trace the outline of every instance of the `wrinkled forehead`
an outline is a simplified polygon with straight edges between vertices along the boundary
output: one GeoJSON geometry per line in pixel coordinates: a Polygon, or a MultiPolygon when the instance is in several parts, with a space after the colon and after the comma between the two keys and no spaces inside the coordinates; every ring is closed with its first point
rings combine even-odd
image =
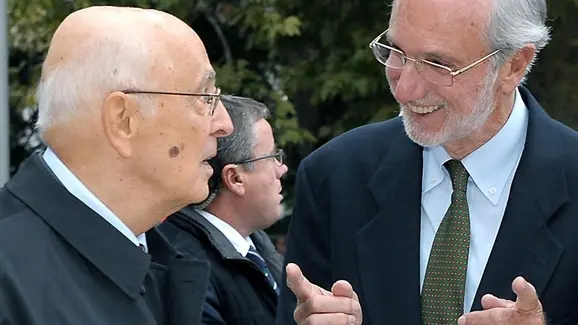
{"type": "Polygon", "coordinates": [[[456,51],[477,52],[486,50],[485,35],[487,25],[493,0],[470,0],[466,1],[456,0],[396,0],[393,6],[389,23],[388,39],[408,51],[423,51],[437,48],[456,51]]]}
{"type": "Polygon", "coordinates": [[[181,39],[175,40],[164,40],[158,45],[162,49],[157,57],[153,59],[152,76],[161,82],[158,83],[167,90],[194,92],[200,92],[207,88],[212,90],[215,85],[216,74],[208,58],[202,42],[199,40],[186,41],[181,39]]]}

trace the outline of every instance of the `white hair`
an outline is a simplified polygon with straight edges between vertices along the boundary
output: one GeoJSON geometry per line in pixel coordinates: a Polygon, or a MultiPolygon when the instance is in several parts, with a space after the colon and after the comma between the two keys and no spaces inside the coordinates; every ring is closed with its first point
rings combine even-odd
{"type": "Polygon", "coordinates": [[[537,59],[537,54],[550,42],[550,28],[546,26],[547,12],[547,7],[546,0],[493,0],[493,5],[488,23],[487,36],[490,48],[493,50],[499,49],[501,51],[497,55],[491,58],[492,65],[496,69],[527,44],[534,44],[536,48],[536,52],[533,58],[526,68],[526,73],[522,81],[523,82],[537,59]]]}
{"type": "MultiPolygon", "coordinates": [[[[67,60],[56,65],[53,69],[45,71],[42,77],[37,90],[38,110],[38,119],[36,125],[41,136],[48,129],[55,125],[94,113],[89,110],[96,108],[112,91],[133,90],[149,90],[151,86],[149,72],[151,55],[149,49],[141,38],[124,34],[114,35],[88,40],[86,44],[77,44],[71,45],[79,47],[67,60]]],[[[143,114],[154,114],[154,104],[149,96],[139,96],[138,99],[143,108],[143,114]]]]}

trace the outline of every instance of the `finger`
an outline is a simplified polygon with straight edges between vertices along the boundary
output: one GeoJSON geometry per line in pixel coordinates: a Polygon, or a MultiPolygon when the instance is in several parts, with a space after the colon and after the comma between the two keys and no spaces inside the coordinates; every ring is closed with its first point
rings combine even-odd
{"type": "Polygon", "coordinates": [[[351,306],[352,314],[353,315],[359,318],[363,317],[362,316],[361,306],[359,302],[359,299],[357,295],[349,282],[342,280],[335,282],[331,289],[334,296],[339,297],[347,297],[351,306]]]}
{"type": "Polygon", "coordinates": [[[289,263],[286,268],[287,278],[287,285],[292,291],[295,295],[298,301],[304,301],[308,299],[313,296],[318,295],[331,294],[314,285],[307,280],[302,273],[299,267],[295,264],[289,263]]]}
{"type": "Polygon", "coordinates": [[[351,298],[341,297],[325,296],[319,295],[321,296],[314,296],[302,303],[297,305],[294,313],[294,317],[297,321],[306,319],[308,317],[313,314],[327,314],[338,313],[347,314],[355,316],[358,314],[361,308],[358,302],[355,301],[351,298]]]}
{"type": "Polygon", "coordinates": [[[534,286],[528,282],[522,277],[517,277],[512,284],[512,288],[514,292],[517,296],[515,307],[519,310],[532,312],[533,311],[541,311],[541,304],[535,290],[534,286]]]}
{"type": "Polygon", "coordinates": [[[300,325],[312,325],[316,324],[335,325],[345,325],[345,324],[349,325],[360,324],[360,320],[357,320],[355,316],[341,313],[333,313],[331,314],[315,314],[311,315],[301,322],[296,322],[300,325]]]}
{"type": "Polygon", "coordinates": [[[508,308],[513,307],[515,303],[512,301],[495,297],[496,296],[489,294],[487,294],[482,297],[481,302],[483,309],[488,310],[486,309],[499,308],[508,308]]]}
{"type": "Polygon", "coordinates": [[[342,280],[335,282],[331,289],[331,293],[332,292],[334,296],[337,296],[349,298],[353,298],[353,294],[354,292],[352,287],[350,283],[346,281],[342,280]]]}
{"type": "Polygon", "coordinates": [[[354,290],[349,282],[342,280],[335,282],[331,289],[333,295],[337,296],[348,297],[354,299],[354,300],[359,302],[359,300],[358,296],[354,290]]]}
{"type": "Polygon", "coordinates": [[[512,309],[489,309],[491,310],[477,311],[472,312],[462,315],[458,320],[458,325],[487,325],[504,324],[504,320],[508,319],[508,313],[512,313],[512,309]]]}

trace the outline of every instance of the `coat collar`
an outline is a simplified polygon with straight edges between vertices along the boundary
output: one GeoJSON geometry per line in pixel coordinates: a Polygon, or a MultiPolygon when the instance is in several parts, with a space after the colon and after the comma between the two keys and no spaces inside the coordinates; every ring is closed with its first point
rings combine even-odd
{"type": "MultiPolygon", "coordinates": [[[[187,207],[169,217],[167,221],[171,222],[179,228],[189,233],[194,233],[193,229],[199,229],[217,251],[222,259],[245,259],[235,248],[225,235],[192,207],[187,207]]],[[[250,235],[251,239],[260,253],[267,263],[275,279],[279,282],[282,271],[282,258],[273,245],[267,235],[262,231],[257,231],[250,235]]]]}
{"type": "Polygon", "coordinates": [[[76,250],[106,276],[130,298],[136,299],[143,283],[150,263],[150,257],[101,217],[68,192],[52,173],[41,157],[41,153],[37,152],[31,155],[12,179],[6,184],[6,188],[48,224],[59,236],[76,250]]]}

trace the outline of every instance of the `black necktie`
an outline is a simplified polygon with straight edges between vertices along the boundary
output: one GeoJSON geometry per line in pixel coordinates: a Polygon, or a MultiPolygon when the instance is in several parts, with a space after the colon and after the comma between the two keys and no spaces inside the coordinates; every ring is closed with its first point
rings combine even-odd
{"type": "Polygon", "coordinates": [[[279,294],[279,290],[278,286],[269,269],[265,261],[252,245],[246,257],[254,263],[262,271],[266,278],[273,288],[277,294],[279,294]]]}

